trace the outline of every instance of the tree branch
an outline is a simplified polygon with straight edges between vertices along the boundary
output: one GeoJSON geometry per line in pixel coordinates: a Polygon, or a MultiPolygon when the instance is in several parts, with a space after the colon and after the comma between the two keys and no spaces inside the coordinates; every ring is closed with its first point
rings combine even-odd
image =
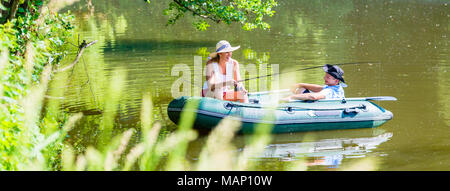
{"type": "MultiPolygon", "coordinates": [[[[217,18],[210,17],[206,15],[203,15],[183,4],[178,0],[174,0],[174,2],[178,4],[179,6],[184,8],[191,12],[195,15],[196,15],[205,19],[209,19],[212,20],[217,23],[220,23],[221,20],[219,19],[215,19],[217,18]]],[[[205,11],[204,8],[203,10],[205,11]]]]}
{"type": "Polygon", "coordinates": [[[55,72],[62,72],[67,70],[71,68],[77,63],[78,63],[79,60],[85,48],[89,48],[87,47],[91,46],[97,42],[97,40],[87,43],[83,40],[83,43],[79,46],[79,50],[77,55],[74,61],[69,65],[61,69],[56,70],[55,72]]]}
{"type": "Polygon", "coordinates": [[[13,20],[15,17],[16,13],[18,9],[19,3],[20,3],[19,0],[13,0],[11,7],[10,12],[8,16],[8,19],[6,19],[10,21],[13,20]]]}

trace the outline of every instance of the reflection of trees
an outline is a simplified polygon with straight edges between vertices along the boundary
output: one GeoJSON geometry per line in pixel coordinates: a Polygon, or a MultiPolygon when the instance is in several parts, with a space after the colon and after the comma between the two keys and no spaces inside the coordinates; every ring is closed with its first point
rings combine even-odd
{"type": "MultiPolygon", "coordinates": [[[[440,103],[443,107],[440,111],[439,116],[443,118],[444,122],[447,126],[448,127],[450,127],[450,91],[448,88],[450,84],[450,77],[449,79],[450,73],[449,60],[450,56],[449,55],[450,51],[448,48],[448,39],[446,43],[445,41],[444,47],[441,54],[439,55],[441,56],[439,60],[439,66],[436,71],[438,75],[437,76],[439,85],[439,89],[437,94],[439,95],[439,99],[438,99],[440,103]]],[[[442,27],[445,28],[446,26],[444,25],[447,25],[447,32],[450,31],[450,20],[445,24],[444,22],[442,27]]],[[[446,35],[444,32],[445,39],[449,38],[447,37],[448,33],[446,35]]]]}
{"type": "Polygon", "coordinates": [[[369,81],[374,81],[365,88],[369,95],[396,95],[401,99],[414,99],[426,97],[429,100],[436,100],[436,94],[435,87],[428,85],[433,83],[436,79],[435,71],[430,69],[438,66],[441,59],[447,60],[440,55],[446,55],[445,48],[446,37],[447,30],[445,26],[448,25],[447,20],[448,8],[441,3],[433,1],[427,2],[396,2],[374,3],[368,4],[359,1],[355,1],[355,9],[345,18],[346,22],[353,23],[352,30],[355,34],[356,40],[351,43],[355,46],[351,52],[353,58],[359,60],[374,60],[383,63],[380,67],[365,68],[361,67],[359,73],[372,73],[378,75],[361,75],[349,73],[346,75],[360,79],[354,83],[369,81]],[[381,81],[389,84],[379,84],[380,80],[381,81]],[[390,83],[402,81],[406,83],[390,83]],[[406,81],[414,81],[414,83],[409,83],[406,81]]]}
{"type": "MultiPolygon", "coordinates": [[[[308,66],[342,62],[347,60],[348,56],[344,52],[348,44],[349,39],[345,39],[343,35],[348,28],[345,24],[342,23],[342,18],[353,9],[353,3],[350,1],[282,1],[280,7],[283,10],[277,13],[272,20],[272,30],[281,32],[280,41],[277,45],[281,47],[289,47],[282,50],[281,55],[289,58],[281,61],[280,71],[290,71],[308,66]]],[[[319,70],[311,70],[307,71],[302,71],[281,76],[282,84],[290,84],[301,81],[304,82],[322,84],[323,71],[319,70]]],[[[276,63],[278,57],[274,57],[276,63]]]]}
{"type": "MultiPolygon", "coordinates": [[[[383,64],[378,67],[360,67],[358,73],[346,73],[347,77],[359,80],[352,82],[356,88],[351,88],[352,92],[363,92],[367,95],[395,95],[400,101],[390,105],[393,112],[398,134],[393,144],[398,151],[386,157],[386,161],[394,163],[406,160],[402,153],[407,153],[412,150],[419,150],[428,154],[431,150],[444,148],[441,142],[447,140],[448,131],[445,127],[448,123],[448,92],[449,82],[448,73],[443,72],[444,63],[448,63],[448,7],[441,1],[415,1],[411,2],[399,1],[365,4],[359,1],[355,1],[355,10],[346,17],[346,22],[355,23],[352,27],[352,31],[356,34],[357,40],[353,42],[355,48],[350,52],[355,59],[367,59],[379,61],[383,64]],[[411,148],[410,140],[414,139],[414,148],[411,148]],[[359,75],[361,74],[373,74],[371,75],[359,75]]],[[[413,155],[407,158],[411,165],[396,167],[389,166],[385,169],[403,170],[408,169],[443,169],[442,163],[433,168],[433,161],[426,161],[426,167],[422,165],[423,156],[413,155]]]]}
{"type": "Polygon", "coordinates": [[[47,7],[51,10],[55,12],[61,11],[59,10],[65,7],[68,6],[69,6],[81,0],[51,0],[47,3],[47,7]]]}
{"type": "MultiPolygon", "coordinates": [[[[97,31],[91,20],[85,24],[95,30],[81,31],[77,31],[76,34],[80,32],[81,39],[87,39],[98,40],[98,44],[87,48],[80,60],[72,69],[67,71],[69,77],[67,87],[65,87],[67,100],[63,105],[73,106],[73,102],[76,101],[78,109],[83,110],[96,110],[99,106],[101,109],[103,100],[102,96],[103,88],[106,82],[104,69],[105,63],[101,60],[97,59],[102,55],[101,45],[105,43],[105,36],[97,31]]],[[[73,41],[77,44],[78,39],[77,35],[73,41]]]]}
{"type": "Polygon", "coordinates": [[[438,116],[443,119],[444,123],[447,127],[450,127],[450,91],[448,88],[450,84],[450,77],[449,79],[450,73],[450,68],[448,62],[448,60],[445,60],[445,54],[444,57],[440,65],[437,69],[436,74],[437,72],[438,86],[438,91],[437,91],[439,106],[441,107],[438,111],[438,116]]]}

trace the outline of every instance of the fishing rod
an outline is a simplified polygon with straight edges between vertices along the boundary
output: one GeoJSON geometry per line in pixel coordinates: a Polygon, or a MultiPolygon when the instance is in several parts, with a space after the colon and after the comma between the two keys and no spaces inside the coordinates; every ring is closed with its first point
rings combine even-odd
{"type": "MultiPolygon", "coordinates": [[[[323,66],[323,65],[321,66],[315,66],[303,68],[291,71],[284,72],[282,73],[278,73],[261,76],[256,77],[252,78],[245,79],[237,81],[239,84],[239,82],[243,82],[255,79],[259,79],[260,78],[272,76],[288,73],[307,70],[318,68],[322,68],[323,66]]],[[[382,64],[379,62],[353,62],[351,63],[345,63],[333,64],[336,65],[340,66],[345,65],[349,65],[366,64],[370,64],[368,65],[375,64],[382,64]]],[[[192,85],[202,88],[202,86],[199,86],[195,84],[192,85]]],[[[181,79],[183,81],[190,82],[192,81],[186,81],[188,80],[181,79]]],[[[288,90],[279,90],[282,92],[286,91],[288,90]]],[[[235,87],[236,92],[237,91],[237,87],[235,87]]],[[[256,93],[260,93],[262,92],[258,92],[256,93]]]]}
{"type": "MultiPolygon", "coordinates": [[[[310,70],[308,69],[322,68],[323,66],[323,65],[321,66],[315,66],[303,68],[291,71],[290,71],[279,73],[272,74],[250,78],[237,81],[238,82],[243,82],[255,79],[259,79],[260,78],[273,76],[282,74],[287,73],[295,72],[299,71],[310,70]]],[[[336,65],[340,66],[343,65],[348,65],[365,64],[370,64],[368,65],[375,64],[382,64],[379,62],[353,62],[351,63],[345,63],[333,64],[336,65]]]]}

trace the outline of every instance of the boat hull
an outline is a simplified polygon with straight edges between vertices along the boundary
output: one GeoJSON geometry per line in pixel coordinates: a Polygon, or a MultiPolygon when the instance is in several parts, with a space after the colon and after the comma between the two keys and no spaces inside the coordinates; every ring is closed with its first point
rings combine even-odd
{"type": "Polygon", "coordinates": [[[181,97],[172,101],[168,107],[168,116],[174,123],[178,124],[180,117],[186,103],[194,100],[198,101],[198,107],[192,111],[196,111],[196,118],[194,124],[194,128],[201,129],[212,129],[225,117],[230,116],[231,119],[240,121],[242,124],[239,132],[244,133],[250,133],[254,132],[258,125],[265,124],[272,126],[272,133],[284,133],[309,131],[345,129],[370,128],[378,127],[393,118],[392,113],[369,101],[348,101],[344,103],[340,101],[329,101],[303,102],[283,103],[273,106],[258,104],[246,104],[201,97],[181,97]]]}

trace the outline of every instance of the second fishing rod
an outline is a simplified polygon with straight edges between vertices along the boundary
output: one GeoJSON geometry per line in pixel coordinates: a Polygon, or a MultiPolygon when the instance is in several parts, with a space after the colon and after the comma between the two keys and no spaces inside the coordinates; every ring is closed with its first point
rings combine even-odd
{"type": "MultiPolygon", "coordinates": [[[[252,78],[245,79],[237,81],[237,83],[248,81],[261,78],[273,76],[289,73],[295,72],[308,70],[313,69],[325,67],[322,65],[320,66],[314,66],[302,68],[290,71],[277,73],[273,74],[266,75],[262,76],[259,76],[252,78]]],[[[357,65],[366,64],[370,65],[377,64],[382,64],[379,62],[353,62],[349,63],[344,63],[332,64],[335,65],[341,66],[344,65],[357,65]]],[[[238,89],[237,85],[234,85],[234,90],[237,91],[238,91],[239,87],[238,89]]]]}
{"type": "MultiPolygon", "coordinates": [[[[322,66],[314,66],[302,68],[290,71],[277,73],[273,74],[272,74],[250,78],[237,81],[239,84],[239,82],[243,82],[252,80],[261,78],[273,76],[289,73],[295,72],[302,71],[319,68],[321,68],[325,65],[320,65],[322,66]]],[[[357,65],[366,64],[370,65],[377,64],[382,64],[379,62],[353,62],[349,63],[344,63],[332,64],[335,65],[339,66],[346,65],[357,65]]]]}

